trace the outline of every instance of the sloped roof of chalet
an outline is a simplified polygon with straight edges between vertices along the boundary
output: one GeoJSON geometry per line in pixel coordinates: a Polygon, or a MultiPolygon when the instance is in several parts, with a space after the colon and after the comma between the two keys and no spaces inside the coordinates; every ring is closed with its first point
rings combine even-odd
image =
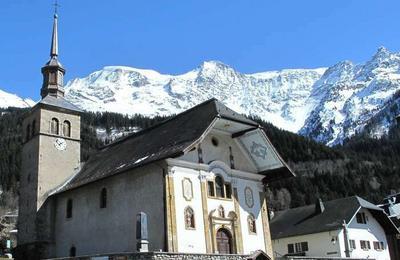
{"type": "Polygon", "coordinates": [[[253,128],[260,127],[257,123],[230,109],[215,99],[211,99],[159,124],[144,130],[130,135],[103,148],[91,156],[80,171],[72,179],[55,193],[58,193],[119,173],[156,161],[168,158],[173,158],[182,155],[185,150],[196,141],[200,139],[202,135],[216,118],[222,118],[246,124],[253,128]]]}
{"type": "Polygon", "coordinates": [[[317,233],[340,229],[343,228],[343,220],[349,223],[360,208],[368,209],[374,217],[382,226],[387,234],[395,234],[399,232],[394,225],[381,208],[357,196],[350,197],[323,202],[325,209],[322,213],[316,213],[315,204],[276,212],[270,223],[271,235],[272,239],[276,239],[295,236],[317,233]]]}

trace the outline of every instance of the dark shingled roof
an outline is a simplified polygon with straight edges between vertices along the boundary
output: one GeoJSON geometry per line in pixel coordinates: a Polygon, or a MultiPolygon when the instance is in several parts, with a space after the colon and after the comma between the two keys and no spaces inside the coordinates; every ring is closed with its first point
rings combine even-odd
{"type": "Polygon", "coordinates": [[[82,110],[76,106],[69,102],[65,99],[61,97],[56,97],[58,98],[48,95],[42,99],[37,105],[43,105],[53,107],[55,107],[59,109],[65,109],[77,112],[82,112],[82,110]]]}
{"type": "Polygon", "coordinates": [[[133,134],[105,147],[92,156],[85,164],[80,172],[74,177],[62,188],[57,193],[83,185],[112,175],[156,161],[167,158],[173,158],[182,155],[185,149],[198,140],[207,129],[216,117],[230,119],[254,126],[258,126],[258,124],[242,115],[235,112],[225,106],[216,99],[211,99],[155,126],[133,134]]]}
{"type": "Polygon", "coordinates": [[[271,235],[272,239],[276,239],[294,236],[310,234],[335,230],[342,228],[343,220],[345,220],[347,224],[358,211],[360,207],[368,209],[371,213],[384,228],[386,233],[397,233],[398,231],[386,215],[382,209],[371,203],[357,196],[344,198],[325,202],[323,202],[325,209],[322,213],[317,214],[315,204],[276,212],[270,223],[271,235]]]}

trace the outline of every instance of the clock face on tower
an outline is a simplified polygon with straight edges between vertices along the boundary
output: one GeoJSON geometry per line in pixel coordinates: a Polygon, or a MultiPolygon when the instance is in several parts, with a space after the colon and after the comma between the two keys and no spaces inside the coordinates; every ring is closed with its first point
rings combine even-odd
{"type": "Polygon", "coordinates": [[[66,139],[61,138],[57,138],[54,143],[54,144],[56,148],[57,149],[61,151],[66,149],[67,145],[66,141],[64,140],[66,139]]]}

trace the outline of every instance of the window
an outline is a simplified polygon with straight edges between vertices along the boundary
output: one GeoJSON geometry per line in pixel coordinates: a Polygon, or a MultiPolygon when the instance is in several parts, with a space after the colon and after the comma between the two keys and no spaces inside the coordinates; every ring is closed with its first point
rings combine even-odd
{"type": "Polygon", "coordinates": [[[56,82],[56,73],[54,72],[50,72],[49,75],[49,81],[51,84],[55,84],[56,82]]]}
{"type": "Polygon", "coordinates": [[[69,137],[71,136],[71,123],[69,121],[65,120],[63,124],[63,134],[64,136],[69,137]]]}
{"type": "Polygon", "coordinates": [[[232,188],[230,183],[224,182],[224,180],[221,176],[217,175],[215,178],[214,182],[212,181],[208,181],[208,194],[210,197],[225,198],[231,199],[232,197],[232,188]]]}
{"type": "Polygon", "coordinates": [[[251,214],[250,214],[247,219],[248,225],[249,233],[251,233],[255,234],[256,232],[256,224],[255,217],[251,214]]]}
{"type": "Polygon", "coordinates": [[[232,191],[231,190],[231,184],[229,183],[225,183],[225,190],[226,198],[231,198],[232,191]]]}
{"type": "Polygon", "coordinates": [[[210,197],[214,197],[215,195],[215,191],[214,182],[212,181],[208,181],[208,194],[210,197]]]}
{"type": "Polygon", "coordinates": [[[26,140],[27,142],[30,138],[31,131],[31,127],[29,123],[26,128],[26,140]]]}
{"type": "Polygon", "coordinates": [[[72,246],[70,249],[69,257],[70,256],[71,257],[75,257],[76,255],[76,250],[75,246],[72,246]]]}
{"type": "Polygon", "coordinates": [[[223,198],[225,197],[224,190],[224,182],[221,176],[216,176],[215,179],[216,195],[218,197],[223,198]]]}
{"type": "Polygon", "coordinates": [[[185,221],[185,225],[186,229],[195,229],[195,221],[194,212],[192,208],[188,206],[187,208],[186,206],[184,213],[185,221]]]}
{"type": "Polygon", "coordinates": [[[289,244],[288,245],[288,253],[298,253],[305,252],[309,250],[308,247],[308,242],[299,242],[301,243],[289,244]]]}
{"type": "Polygon", "coordinates": [[[374,241],[373,244],[375,250],[380,251],[384,250],[384,243],[382,242],[374,241]]]}
{"type": "Polygon", "coordinates": [[[66,218],[72,218],[73,203],[72,199],[68,199],[67,203],[66,212],[66,218]]]}
{"type": "Polygon", "coordinates": [[[361,240],[360,243],[360,248],[364,250],[370,250],[371,248],[370,243],[369,241],[361,240]]]}
{"type": "Polygon", "coordinates": [[[55,134],[58,135],[59,133],[59,123],[58,119],[54,118],[51,121],[51,134],[55,134]]]}
{"type": "Polygon", "coordinates": [[[308,248],[308,242],[301,242],[302,253],[303,252],[310,250],[308,248]]]}
{"type": "Polygon", "coordinates": [[[356,245],[355,240],[349,240],[350,248],[351,249],[356,249],[356,245]]]}
{"type": "Polygon", "coordinates": [[[366,213],[360,212],[362,213],[357,213],[356,215],[357,223],[366,224],[367,222],[367,218],[365,214],[366,213]]]}
{"type": "Polygon", "coordinates": [[[100,208],[106,208],[107,206],[107,190],[108,189],[104,188],[101,190],[100,197],[100,208]]]}
{"type": "Polygon", "coordinates": [[[294,253],[294,244],[288,244],[288,251],[289,255],[290,253],[294,253]]]}
{"type": "Polygon", "coordinates": [[[33,120],[32,125],[31,134],[32,138],[35,134],[36,132],[36,120],[33,120]]]}

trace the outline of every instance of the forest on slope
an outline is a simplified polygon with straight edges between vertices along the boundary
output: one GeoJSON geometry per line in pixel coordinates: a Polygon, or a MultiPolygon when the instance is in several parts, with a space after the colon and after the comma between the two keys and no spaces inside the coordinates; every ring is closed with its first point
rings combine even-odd
{"type": "MultiPolygon", "coordinates": [[[[384,197],[391,193],[400,192],[400,177],[398,173],[400,165],[400,125],[393,126],[388,135],[380,139],[375,139],[360,135],[349,140],[343,145],[331,148],[313,141],[307,138],[277,128],[272,125],[257,118],[252,119],[262,125],[271,141],[297,175],[297,177],[269,184],[269,207],[274,210],[279,210],[313,203],[318,198],[327,200],[354,195],[358,195],[372,202],[377,203],[381,202],[384,197]]],[[[12,108],[0,110],[0,212],[17,209],[18,186],[22,143],[21,126],[23,115],[28,110],[12,108]]],[[[114,113],[87,113],[82,114],[82,127],[81,131],[82,147],[82,161],[87,160],[92,153],[110,140],[98,140],[95,129],[102,128],[109,132],[113,129],[125,130],[134,127],[144,129],[160,122],[166,118],[148,118],[138,115],[130,117],[114,113]]]]}

